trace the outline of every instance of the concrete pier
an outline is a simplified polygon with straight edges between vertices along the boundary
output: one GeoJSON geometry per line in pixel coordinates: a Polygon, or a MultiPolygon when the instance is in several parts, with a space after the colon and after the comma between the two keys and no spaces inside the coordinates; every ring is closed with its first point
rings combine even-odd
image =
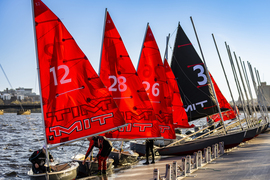
{"type": "MultiPolygon", "coordinates": [[[[254,138],[246,143],[242,144],[236,148],[220,157],[208,164],[192,173],[192,177],[183,177],[177,179],[202,180],[210,179],[221,180],[239,180],[248,179],[265,180],[270,179],[270,132],[268,129],[266,132],[254,138]]],[[[113,180],[153,180],[154,169],[158,169],[161,177],[165,177],[166,168],[166,164],[173,165],[173,161],[176,161],[179,165],[181,162],[182,156],[174,156],[172,157],[163,157],[154,164],[142,165],[143,162],[141,162],[137,165],[133,166],[133,168],[124,170],[109,176],[105,176],[96,178],[88,178],[86,179],[113,180]]]]}

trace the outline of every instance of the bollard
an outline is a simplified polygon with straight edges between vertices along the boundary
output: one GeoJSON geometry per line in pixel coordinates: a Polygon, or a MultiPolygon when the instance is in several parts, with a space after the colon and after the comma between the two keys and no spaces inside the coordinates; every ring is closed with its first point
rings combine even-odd
{"type": "Polygon", "coordinates": [[[196,152],[194,152],[194,157],[193,155],[194,159],[194,168],[197,169],[198,169],[198,153],[196,152]]]}
{"type": "Polygon", "coordinates": [[[198,168],[202,166],[202,151],[200,149],[198,152],[198,168]]]}
{"type": "Polygon", "coordinates": [[[216,146],[215,148],[215,144],[213,144],[212,147],[212,159],[216,159],[215,150],[216,146]]]}
{"type": "Polygon", "coordinates": [[[185,165],[186,169],[186,173],[190,173],[191,171],[191,157],[192,156],[188,155],[186,157],[186,167],[185,165]]]}
{"type": "Polygon", "coordinates": [[[207,147],[208,151],[208,162],[211,162],[212,161],[211,154],[211,147],[209,147],[211,146],[207,147]]]}
{"type": "Polygon", "coordinates": [[[215,146],[216,148],[215,154],[216,152],[216,158],[219,157],[218,153],[219,149],[218,151],[219,147],[219,146],[216,142],[215,146]]]}
{"type": "Polygon", "coordinates": [[[177,178],[177,161],[173,161],[172,170],[172,180],[176,180],[177,178]]]}
{"type": "Polygon", "coordinates": [[[208,163],[208,148],[204,148],[204,163],[208,163]]]}
{"type": "Polygon", "coordinates": [[[156,180],[160,180],[159,177],[159,169],[154,169],[153,179],[156,180]]]}
{"type": "Polygon", "coordinates": [[[182,161],[182,163],[183,175],[186,176],[186,168],[185,166],[186,162],[185,164],[186,160],[183,156],[182,161]]]}
{"type": "Polygon", "coordinates": [[[171,180],[171,168],[170,164],[166,164],[166,175],[165,173],[166,180],[171,180]]]}
{"type": "Polygon", "coordinates": [[[219,149],[220,155],[223,155],[224,153],[224,142],[219,142],[219,149]]]}

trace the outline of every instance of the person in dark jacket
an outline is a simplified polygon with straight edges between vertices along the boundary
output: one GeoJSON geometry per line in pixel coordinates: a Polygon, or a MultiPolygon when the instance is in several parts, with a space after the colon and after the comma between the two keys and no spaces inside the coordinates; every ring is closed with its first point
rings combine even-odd
{"type": "Polygon", "coordinates": [[[211,131],[215,129],[214,123],[215,123],[213,119],[209,116],[207,116],[207,121],[208,129],[211,131]]]}
{"type": "Polygon", "coordinates": [[[152,160],[151,164],[154,164],[155,162],[155,155],[153,149],[153,140],[149,140],[147,139],[145,144],[146,150],[145,148],[146,152],[146,162],[142,164],[147,165],[149,164],[149,151],[151,151],[152,155],[152,160]]]}
{"type": "MultiPolygon", "coordinates": [[[[33,173],[37,174],[41,173],[45,173],[46,171],[46,167],[44,166],[46,162],[46,145],[44,145],[43,148],[36,151],[32,153],[32,154],[29,158],[29,160],[32,164],[32,169],[33,173]]],[[[49,152],[49,156],[50,162],[53,162],[53,158],[51,154],[49,152]]]]}
{"type": "Polygon", "coordinates": [[[85,155],[85,158],[82,164],[84,165],[87,157],[88,157],[91,152],[93,148],[94,147],[95,147],[99,148],[99,152],[97,156],[98,162],[98,175],[105,174],[106,174],[107,166],[106,161],[112,149],[112,143],[107,139],[103,136],[94,136],[87,139],[90,143],[89,142],[89,147],[85,155]]]}

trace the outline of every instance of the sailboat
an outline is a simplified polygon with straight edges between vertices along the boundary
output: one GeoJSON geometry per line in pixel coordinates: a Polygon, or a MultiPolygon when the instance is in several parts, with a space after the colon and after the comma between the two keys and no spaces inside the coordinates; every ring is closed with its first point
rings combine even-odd
{"type": "MultiPolygon", "coordinates": [[[[163,146],[173,142],[176,137],[174,127],[172,113],[172,100],[170,94],[168,83],[165,70],[160,53],[159,49],[152,31],[148,22],[146,29],[145,36],[143,41],[142,48],[138,64],[137,70],[138,74],[141,79],[147,93],[149,97],[155,112],[156,119],[158,120],[160,132],[163,139],[158,140],[154,141],[154,145],[163,146]]],[[[133,149],[136,145],[145,151],[144,145],[140,144],[132,143],[133,149]]],[[[140,154],[144,154],[144,151],[137,150],[140,154]]]]}
{"type": "MultiPolygon", "coordinates": [[[[128,126],[119,130],[106,133],[105,136],[113,140],[118,140],[122,141],[126,140],[151,139],[155,139],[160,137],[160,133],[158,125],[151,102],[144,88],[141,80],[134,67],[120,35],[117,30],[108,11],[106,9],[105,16],[104,34],[103,39],[99,74],[101,79],[113,97],[128,126]]],[[[110,156],[114,158],[117,162],[120,156],[120,165],[122,160],[129,158],[130,159],[137,159],[138,154],[136,152],[136,157],[120,150],[121,151],[112,151],[110,156]]]]}
{"type": "Polygon", "coordinates": [[[26,110],[22,109],[17,111],[17,115],[30,115],[31,114],[31,110],[26,110]]]}
{"type": "Polygon", "coordinates": [[[137,69],[138,75],[141,79],[145,87],[147,93],[149,97],[155,112],[156,117],[158,121],[161,134],[163,138],[168,140],[176,138],[174,128],[172,116],[172,112],[171,99],[169,91],[169,87],[167,81],[165,70],[160,53],[160,52],[149,24],[147,25],[145,36],[137,69]]]}
{"type": "MultiPolygon", "coordinates": [[[[125,126],[125,122],[118,108],[109,92],[91,65],[88,59],[76,43],[74,39],[57,16],[40,0],[32,0],[33,12],[33,18],[36,46],[37,66],[39,78],[40,94],[41,98],[43,126],[44,128],[45,144],[48,150],[96,135],[121,128],[125,126]]],[[[44,178],[48,175],[50,179],[76,179],[78,163],[76,162],[67,163],[64,169],[57,170],[50,172],[39,174],[33,174],[32,170],[27,173],[31,179],[44,178]]],[[[50,166],[48,162],[46,166],[50,166]]]]}
{"type": "Polygon", "coordinates": [[[191,126],[188,122],[188,118],[181,98],[178,86],[177,81],[167,60],[168,58],[168,43],[169,35],[167,38],[167,42],[164,59],[164,66],[167,79],[169,87],[169,90],[172,101],[172,107],[173,119],[174,127],[177,128],[192,128],[196,125],[192,124],[191,126]]]}
{"type": "MultiPolygon", "coordinates": [[[[176,36],[174,48],[172,57],[171,68],[174,74],[177,79],[178,85],[183,102],[186,113],[187,111],[188,120],[189,122],[200,118],[212,115],[218,112],[217,103],[214,97],[214,93],[210,85],[210,80],[207,76],[204,64],[196,52],[194,48],[180,25],[178,23],[178,28],[176,36]]],[[[160,155],[181,155],[190,154],[194,152],[202,149],[216,143],[223,141],[225,145],[225,148],[230,148],[235,146],[241,143],[244,137],[245,131],[235,132],[225,134],[220,134],[215,136],[211,136],[205,137],[187,142],[181,142],[180,140],[169,145],[165,147],[159,148],[157,149],[160,155]]]]}
{"type": "MultiPolygon", "coordinates": [[[[212,73],[209,73],[211,80],[214,86],[214,87],[217,97],[220,107],[222,110],[221,114],[222,114],[223,121],[232,120],[237,118],[237,113],[231,106],[223,95],[213,77],[211,74],[212,73]]],[[[258,127],[255,127],[251,128],[246,128],[246,132],[243,140],[241,141],[243,142],[247,141],[255,137],[258,131],[258,127]]],[[[220,115],[219,114],[215,114],[210,116],[210,118],[214,120],[216,122],[221,121],[220,115]]],[[[232,125],[232,127],[235,127],[235,125],[232,125]]],[[[239,123],[234,123],[237,124],[239,123]]]]}

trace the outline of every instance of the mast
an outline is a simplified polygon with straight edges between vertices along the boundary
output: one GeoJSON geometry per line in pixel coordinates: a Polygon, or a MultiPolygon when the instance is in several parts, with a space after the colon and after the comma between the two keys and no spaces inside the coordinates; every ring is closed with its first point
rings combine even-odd
{"type": "Polygon", "coordinates": [[[105,8],[105,14],[104,23],[103,30],[102,39],[100,57],[99,70],[98,74],[100,77],[100,71],[102,58],[102,54],[104,39],[105,29],[107,17],[107,8],[105,8]]]}
{"type": "MultiPolygon", "coordinates": [[[[258,93],[259,93],[258,89],[256,85],[256,83],[253,72],[251,64],[248,62],[247,62],[249,69],[253,84],[255,92],[257,99],[257,103],[259,99],[259,97],[258,93]]],[[[259,108],[261,113],[261,116],[265,117],[263,110],[263,109],[260,103],[258,103],[259,108]]]]}
{"type": "Polygon", "coordinates": [[[245,107],[243,102],[244,100],[242,92],[237,76],[236,72],[232,58],[231,54],[230,49],[226,42],[225,43],[225,44],[229,58],[230,62],[234,77],[235,81],[239,96],[240,103],[242,104],[244,114],[245,118],[245,120],[247,124],[248,128],[250,126],[248,122],[247,117],[245,111],[245,107]]]}
{"type": "Polygon", "coordinates": [[[146,28],[145,33],[142,44],[141,48],[142,46],[139,57],[139,62],[138,60],[136,71],[138,72],[139,63],[142,52],[145,38],[146,38],[148,26],[149,26],[149,22],[148,21],[146,28]]]}
{"type": "MultiPolygon", "coordinates": [[[[36,58],[37,72],[39,83],[40,99],[41,108],[42,118],[42,122],[44,135],[44,139],[46,147],[46,158],[47,166],[50,167],[49,164],[49,157],[48,152],[47,141],[45,127],[44,117],[43,108],[42,93],[40,77],[39,63],[38,59],[38,55],[37,40],[35,24],[35,19],[34,4],[34,0],[32,0],[32,9],[33,25],[34,38],[35,44],[36,58]]],[[[47,169],[46,171],[46,176],[45,176],[47,180],[49,180],[49,175],[47,173],[47,169]]]]}
{"type": "MultiPolygon", "coordinates": [[[[235,51],[234,53],[235,59],[237,66],[239,74],[242,84],[245,94],[247,101],[248,116],[250,121],[253,122],[252,118],[250,116],[252,113],[250,109],[249,100],[246,89],[242,75],[238,61],[235,51]]],[[[244,97],[243,98],[244,100],[244,97]]]]}
{"type": "MultiPolygon", "coordinates": [[[[255,107],[253,98],[250,86],[249,80],[247,75],[246,68],[243,60],[242,62],[240,56],[239,58],[240,62],[242,69],[242,70],[244,74],[245,80],[246,78],[246,83],[248,88],[251,99],[251,102],[253,109],[254,110],[256,119],[257,119],[257,112],[255,107]]],[[[253,118],[253,113],[252,116],[253,118]]]]}
{"type": "MultiPolygon", "coordinates": [[[[166,38],[166,46],[164,56],[164,60],[163,61],[166,59],[168,60],[168,46],[170,35],[169,33],[168,36],[166,38]]],[[[164,63],[165,62],[163,62],[163,63],[164,63]]]]}
{"type": "MultiPolygon", "coordinates": [[[[227,76],[226,72],[225,71],[221,57],[215,40],[214,34],[212,34],[213,39],[217,52],[220,62],[220,63],[222,67],[223,72],[226,80],[229,91],[233,102],[233,104],[235,108],[235,110],[236,110],[236,106],[235,102],[231,89],[227,76]]],[[[242,126],[238,112],[236,111],[235,111],[237,115],[237,118],[240,124],[241,129],[243,130],[243,126],[242,126]]]]}
{"type": "Polygon", "coordinates": [[[193,21],[192,17],[190,17],[193,27],[196,37],[199,47],[202,57],[206,71],[207,77],[209,79],[211,86],[212,90],[214,93],[215,100],[217,104],[218,109],[220,117],[223,123],[222,122],[226,135],[227,133],[227,132],[223,118],[223,116],[222,116],[218,100],[217,99],[217,98],[214,88],[212,81],[210,77],[209,73],[205,60],[200,44],[198,37],[193,21]]]}

